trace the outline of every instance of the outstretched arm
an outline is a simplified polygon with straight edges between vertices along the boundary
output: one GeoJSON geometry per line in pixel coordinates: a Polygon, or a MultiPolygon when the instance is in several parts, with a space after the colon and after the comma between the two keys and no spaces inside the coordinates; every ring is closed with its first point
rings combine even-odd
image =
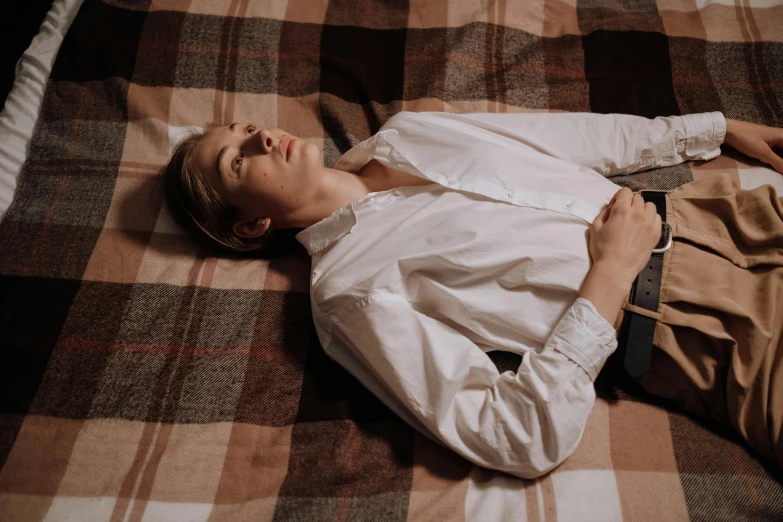
{"type": "Polygon", "coordinates": [[[470,121],[475,125],[504,136],[545,154],[578,165],[592,169],[607,177],[674,165],[691,160],[710,160],[720,155],[720,148],[726,133],[726,121],[722,113],[716,111],[678,116],[662,116],[651,119],[625,114],[565,113],[476,113],[447,116],[470,121]]]}
{"type": "Polygon", "coordinates": [[[689,160],[710,160],[719,156],[721,143],[727,145],[750,157],[758,159],[783,175],[783,129],[725,118],[720,111],[679,116],[659,117],[653,119],[623,114],[568,113],[474,113],[448,116],[467,119],[480,126],[507,136],[545,154],[592,169],[607,177],[674,165],[689,160]]]}

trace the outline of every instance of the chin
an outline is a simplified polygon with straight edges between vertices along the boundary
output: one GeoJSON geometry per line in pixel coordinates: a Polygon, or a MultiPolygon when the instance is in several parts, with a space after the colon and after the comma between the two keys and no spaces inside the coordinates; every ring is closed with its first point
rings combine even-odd
{"type": "Polygon", "coordinates": [[[306,142],[301,145],[305,148],[303,152],[306,157],[315,161],[321,161],[322,153],[321,149],[316,145],[310,142],[306,142]]]}

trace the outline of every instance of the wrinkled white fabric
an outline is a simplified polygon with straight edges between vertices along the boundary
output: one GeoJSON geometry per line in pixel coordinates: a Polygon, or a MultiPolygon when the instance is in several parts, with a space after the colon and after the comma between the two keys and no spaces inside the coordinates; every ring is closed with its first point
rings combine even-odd
{"type": "Polygon", "coordinates": [[[649,119],[629,115],[577,113],[463,114],[401,112],[390,119],[376,135],[350,149],[334,168],[355,172],[372,159],[436,183],[367,194],[296,235],[312,257],[311,299],[316,331],[325,351],[413,427],[479,465],[527,478],[542,475],[563,461],[577,447],[595,399],[593,380],[617,345],[615,330],[578,291],[590,268],[586,230],[619,187],[604,177],[719,156],[725,133],[725,117],[719,112],[649,119]],[[523,355],[518,371],[499,373],[485,352],[501,349],[523,355]]]}

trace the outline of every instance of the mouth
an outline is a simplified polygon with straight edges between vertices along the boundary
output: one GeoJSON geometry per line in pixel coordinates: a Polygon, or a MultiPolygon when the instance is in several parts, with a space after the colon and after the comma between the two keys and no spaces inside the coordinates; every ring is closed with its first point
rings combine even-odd
{"type": "Polygon", "coordinates": [[[294,144],[296,140],[292,138],[286,143],[285,150],[285,156],[286,162],[288,161],[294,149],[294,144]]]}

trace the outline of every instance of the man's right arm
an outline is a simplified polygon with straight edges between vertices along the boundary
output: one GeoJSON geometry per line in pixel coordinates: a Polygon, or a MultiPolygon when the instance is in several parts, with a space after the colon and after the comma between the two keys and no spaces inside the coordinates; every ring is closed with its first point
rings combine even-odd
{"type": "Polygon", "coordinates": [[[524,478],[534,478],[552,470],[576,449],[595,400],[594,379],[617,344],[615,332],[610,322],[603,319],[589,301],[578,298],[556,326],[542,350],[525,354],[517,371],[500,373],[484,351],[465,336],[445,323],[414,309],[405,297],[389,294],[374,294],[351,305],[335,318],[331,344],[324,347],[327,354],[344,367],[407,423],[476,464],[524,478]]]}
{"type": "Polygon", "coordinates": [[[652,202],[645,203],[641,195],[632,193],[629,188],[621,188],[610,203],[595,220],[589,231],[589,249],[593,264],[580,290],[580,295],[592,303],[601,315],[610,323],[614,323],[637,275],[643,269],[660,237],[661,231],[661,219],[652,202]]]}

